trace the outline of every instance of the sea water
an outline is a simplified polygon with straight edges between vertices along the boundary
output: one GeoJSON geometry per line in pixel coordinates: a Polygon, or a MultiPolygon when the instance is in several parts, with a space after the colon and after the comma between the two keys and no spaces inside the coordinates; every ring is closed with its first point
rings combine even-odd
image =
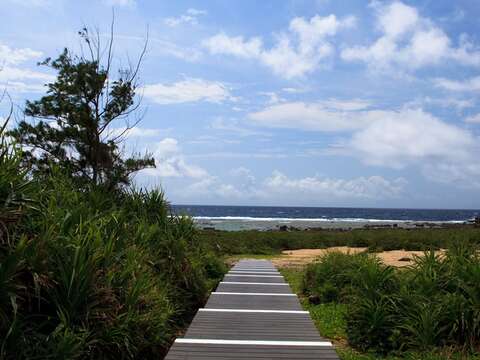
{"type": "Polygon", "coordinates": [[[456,224],[468,222],[480,215],[480,210],[424,209],[404,209],[354,208],[316,207],[281,207],[259,206],[215,206],[193,205],[173,205],[173,211],[178,214],[186,214],[191,215],[200,228],[214,228],[220,230],[268,230],[286,226],[302,229],[309,228],[355,228],[376,225],[388,225],[406,227],[414,227],[423,224],[433,225],[438,224],[456,224]]]}

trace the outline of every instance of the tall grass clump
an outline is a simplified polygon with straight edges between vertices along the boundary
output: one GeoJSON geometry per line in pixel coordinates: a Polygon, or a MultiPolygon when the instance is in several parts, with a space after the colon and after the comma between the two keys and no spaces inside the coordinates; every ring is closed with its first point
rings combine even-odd
{"type": "Polygon", "coordinates": [[[147,191],[128,188],[108,192],[99,187],[79,188],[73,179],[54,167],[46,174],[32,176],[21,165],[21,150],[4,137],[4,125],[0,132],[0,359],[110,359],[159,358],[166,351],[172,338],[207,297],[210,290],[223,274],[224,265],[197,240],[193,224],[189,218],[172,215],[163,193],[158,190],[147,191]]]}
{"type": "Polygon", "coordinates": [[[316,297],[323,303],[334,302],[345,302],[351,293],[351,288],[356,270],[363,264],[367,263],[374,258],[364,253],[356,254],[347,254],[340,252],[333,251],[328,253],[321,257],[319,262],[308,265],[303,280],[303,292],[308,295],[316,297]]]}
{"type": "Polygon", "coordinates": [[[349,343],[354,347],[363,351],[371,351],[381,354],[393,353],[406,350],[427,351],[445,347],[457,349],[466,352],[474,352],[480,347],[480,260],[478,247],[467,242],[458,242],[447,250],[446,254],[441,256],[432,251],[425,252],[423,256],[417,256],[410,267],[401,270],[385,265],[372,254],[360,254],[354,255],[335,253],[329,253],[307,269],[304,278],[304,293],[317,296],[324,302],[332,301],[345,303],[347,307],[346,318],[346,331],[349,343]]]}

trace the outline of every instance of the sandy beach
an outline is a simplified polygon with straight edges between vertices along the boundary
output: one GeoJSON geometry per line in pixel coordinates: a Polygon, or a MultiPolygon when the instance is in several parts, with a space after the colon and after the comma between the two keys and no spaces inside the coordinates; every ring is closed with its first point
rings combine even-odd
{"type": "MultiPolygon", "coordinates": [[[[340,247],[334,247],[323,249],[304,249],[283,251],[279,257],[272,260],[274,264],[280,267],[296,267],[305,265],[315,261],[328,252],[336,251],[353,254],[362,252],[367,250],[367,248],[342,246],[340,247]]],[[[392,251],[386,251],[375,253],[386,265],[397,267],[404,267],[410,265],[414,256],[423,256],[423,251],[391,250],[392,251]]],[[[443,254],[445,250],[439,250],[438,253],[443,254]]]]}

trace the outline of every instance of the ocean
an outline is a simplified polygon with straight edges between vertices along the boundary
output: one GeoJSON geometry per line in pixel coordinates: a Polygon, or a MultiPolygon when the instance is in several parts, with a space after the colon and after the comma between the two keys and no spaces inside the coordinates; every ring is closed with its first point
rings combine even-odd
{"type": "Polygon", "coordinates": [[[200,228],[212,228],[231,231],[242,230],[266,230],[275,229],[281,226],[288,226],[302,229],[309,228],[358,228],[367,225],[393,225],[405,227],[412,227],[427,223],[431,224],[462,223],[469,221],[480,215],[480,210],[424,209],[397,209],[363,208],[308,207],[280,207],[258,206],[214,206],[192,205],[172,205],[173,211],[178,214],[187,214],[191,216],[200,228]]]}

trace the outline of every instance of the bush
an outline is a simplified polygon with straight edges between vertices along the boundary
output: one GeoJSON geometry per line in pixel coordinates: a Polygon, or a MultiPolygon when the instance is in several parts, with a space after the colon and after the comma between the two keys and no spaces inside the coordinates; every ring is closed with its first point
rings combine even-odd
{"type": "Polygon", "coordinates": [[[425,252],[424,256],[415,257],[411,266],[401,271],[384,265],[373,255],[361,254],[357,255],[330,253],[321,258],[319,263],[309,266],[304,277],[304,293],[318,295],[324,302],[333,301],[347,303],[346,330],[349,343],[360,350],[385,354],[401,350],[430,350],[440,347],[454,347],[469,351],[477,349],[480,344],[480,259],[477,245],[461,241],[450,247],[443,257],[431,251],[425,252]]]}
{"type": "Polygon", "coordinates": [[[352,283],[355,279],[356,273],[359,267],[363,264],[372,262],[375,258],[364,253],[356,254],[355,255],[342,253],[337,251],[333,251],[327,253],[321,257],[317,263],[310,264],[306,270],[303,282],[303,293],[307,295],[312,295],[318,297],[321,302],[344,302],[351,294],[352,283]]]}
{"type": "Polygon", "coordinates": [[[125,189],[109,193],[94,187],[87,191],[78,188],[72,179],[53,167],[51,174],[28,178],[27,171],[20,168],[21,152],[2,138],[0,147],[0,359],[93,358],[109,359],[144,358],[158,358],[166,349],[175,334],[206,299],[210,290],[223,275],[225,267],[197,240],[192,220],[172,215],[162,192],[125,189]]]}

